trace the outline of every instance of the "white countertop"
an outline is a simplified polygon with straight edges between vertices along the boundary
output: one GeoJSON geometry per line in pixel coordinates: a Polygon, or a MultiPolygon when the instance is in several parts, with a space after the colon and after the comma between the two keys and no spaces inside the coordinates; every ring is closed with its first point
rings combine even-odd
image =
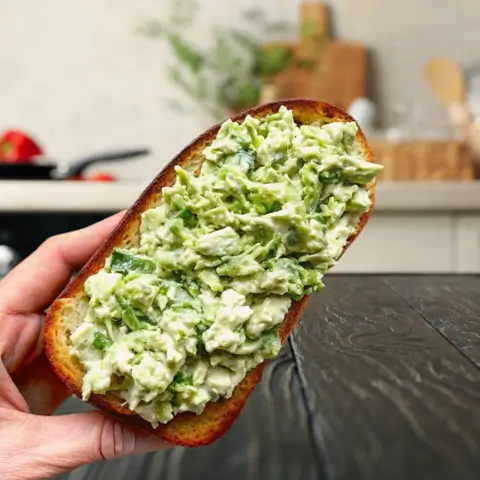
{"type": "Polygon", "coordinates": [[[142,192],[146,185],[127,183],[64,181],[0,181],[0,212],[25,211],[53,212],[57,211],[68,212],[106,212],[123,210],[130,207],[142,192]]]}
{"type": "MultiPolygon", "coordinates": [[[[130,207],[145,188],[145,184],[94,182],[38,181],[0,181],[0,212],[56,212],[106,212],[122,210],[130,207]]],[[[480,182],[465,182],[461,183],[380,183],[377,187],[376,211],[480,211],[480,182]]]]}

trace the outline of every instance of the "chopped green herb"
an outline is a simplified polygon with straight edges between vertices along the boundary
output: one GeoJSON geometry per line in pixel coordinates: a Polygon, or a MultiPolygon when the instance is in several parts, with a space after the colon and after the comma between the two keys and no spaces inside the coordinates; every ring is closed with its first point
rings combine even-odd
{"type": "Polygon", "coordinates": [[[175,375],[175,376],[172,382],[172,387],[179,386],[184,386],[193,385],[193,376],[180,372],[175,375]]]}
{"type": "Polygon", "coordinates": [[[111,271],[124,274],[128,274],[130,272],[135,272],[151,274],[155,272],[156,268],[154,263],[151,261],[125,251],[115,248],[112,253],[110,267],[111,271]]]}
{"type": "Polygon", "coordinates": [[[157,325],[157,322],[153,319],[147,315],[144,315],[140,313],[136,312],[135,312],[138,319],[141,322],[147,323],[151,325],[157,325]]]}
{"type": "Polygon", "coordinates": [[[210,326],[210,325],[206,323],[200,322],[200,323],[196,325],[195,330],[196,330],[197,342],[197,354],[198,356],[202,356],[206,354],[205,345],[203,339],[203,334],[210,326]]]}
{"type": "Polygon", "coordinates": [[[185,288],[192,297],[196,298],[201,292],[199,287],[195,282],[191,281],[184,281],[184,284],[185,288]]]}
{"type": "Polygon", "coordinates": [[[299,301],[306,295],[302,294],[296,294],[292,293],[291,295],[290,293],[291,298],[296,301],[299,301]]]}
{"type": "Polygon", "coordinates": [[[273,203],[265,205],[266,213],[273,213],[281,210],[282,209],[282,205],[280,202],[276,201],[273,202],[273,203]]]}
{"type": "Polygon", "coordinates": [[[336,171],[325,171],[319,174],[320,178],[324,183],[330,183],[340,179],[340,172],[336,171]]]}
{"type": "Polygon", "coordinates": [[[210,326],[208,324],[200,322],[195,327],[196,333],[198,338],[201,338],[203,334],[210,326]]]}
{"type": "Polygon", "coordinates": [[[99,332],[95,332],[94,334],[93,347],[99,350],[104,350],[108,348],[109,346],[113,344],[113,343],[108,337],[103,334],[99,332]]]}
{"type": "Polygon", "coordinates": [[[115,297],[122,310],[122,320],[125,325],[132,331],[136,331],[144,329],[147,325],[145,323],[140,321],[136,314],[134,310],[128,301],[122,297],[117,294],[115,297]]]}
{"type": "Polygon", "coordinates": [[[178,217],[184,220],[190,220],[193,216],[192,212],[191,211],[187,209],[183,209],[178,213],[178,217]]]}

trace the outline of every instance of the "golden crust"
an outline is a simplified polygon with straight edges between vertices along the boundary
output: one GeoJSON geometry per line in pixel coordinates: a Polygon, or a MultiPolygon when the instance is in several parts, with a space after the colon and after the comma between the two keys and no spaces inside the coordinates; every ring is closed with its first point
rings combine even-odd
{"type": "MultiPolygon", "coordinates": [[[[103,245],[59,296],[48,311],[45,327],[45,350],[53,370],[75,395],[81,397],[82,383],[84,372],[79,362],[68,354],[68,341],[70,333],[69,318],[79,314],[86,303],[83,287],[85,280],[102,268],[114,246],[134,245],[137,240],[141,213],[157,204],[161,197],[162,187],[170,185],[175,181],[174,167],[178,165],[191,170],[197,170],[201,163],[201,152],[215,137],[221,125],[217,124],[196,139],[169,163],[144,191],[103,245]]],[[[264,365],[262,364],[247,374],[230,399],[210,403],[201,415],[187,413],[176,416],[172,421],[153,430],[150,424],[133,412],[122,406],[119,399],[111,395],[93,395],[88,402],[129,424],[153,432],[169,443],[191,447],[197,447],[209,444],[220,437],[228,430],[239,415],[244,406],[249,395],[261,379],[264,365]]],[[[317,122],[344,121],[354,121],[350,116],[337,108],[322,102],[301,99],[267,104],[251,109],[231,119],[240,122],[248,115],[260,118],[277,111],[283,105],[292,110],[297,123],[308,124],[317,122]]],[[[308,296],[299,301],[294,302],[280,328],[281,339],[283,344],[297,322],[308,301],[308,296]]],[[[356,233],[349,238],[345,251],[359,234],[367,222],[373,209],[375,181],[368,186],[372,204],[370,211],[363,215],[356,233]]],[[[373,161],[373,155],[360,128],[356,139],[368,161],[373,161]]]]}

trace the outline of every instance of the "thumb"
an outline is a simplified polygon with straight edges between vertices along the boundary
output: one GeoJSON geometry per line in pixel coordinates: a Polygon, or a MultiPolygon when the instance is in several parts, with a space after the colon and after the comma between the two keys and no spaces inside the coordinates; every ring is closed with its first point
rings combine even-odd
{"type": "Polygon", "coordinates": [[[37,466],[39,470],[50,476],[72,470],[77,467],[94,461],[111,459],[136,454],[145,453],[165,448],[167,444],[159,438],[148,433],[128,427],[122,423],[99,412],[84,413],[49,417],[35,417],[34,428],[30,435],[32,446],[24,452],[29,456],[30,464],[37,466]]]}

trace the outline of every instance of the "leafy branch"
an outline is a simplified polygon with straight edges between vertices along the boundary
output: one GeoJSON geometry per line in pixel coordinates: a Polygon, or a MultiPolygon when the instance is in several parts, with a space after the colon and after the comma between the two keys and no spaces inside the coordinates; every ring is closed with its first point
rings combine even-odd
{"type": "MultiPolygon", "coordinates": [[[[280,45],[265,47],[266,42],[273,36],[285,35],[293,31],[292,25],[282,22],[268,22],[265,11],[260,8],[254,8],[244,11],[242,15],[243,22],[250,27],[244,31],[239,28],[226,29],[222,28],[215,28],[213,46],[208,49],[202,49],[197,45],[183,37],[178,32],[186,31],[194,24],[198,8],[197,0],[174,0],[172,10],[166,21],[153,20],[142,26],[140,32],[147,37],[166,41],[175,58],[175,64],[168,67],[167,71],[170,79],[191,103],[215,118],[223,118],[228,112],[242,110],[252,106],[259,102],[262,82],[271,80],[281,72],[295,64],[300,65],[301,60],[295,59],[291,50],[280,45]]],[[[189,111],[180,100],[172,100],[168,103],[173,108],[184,111],[189,111]]]]}

